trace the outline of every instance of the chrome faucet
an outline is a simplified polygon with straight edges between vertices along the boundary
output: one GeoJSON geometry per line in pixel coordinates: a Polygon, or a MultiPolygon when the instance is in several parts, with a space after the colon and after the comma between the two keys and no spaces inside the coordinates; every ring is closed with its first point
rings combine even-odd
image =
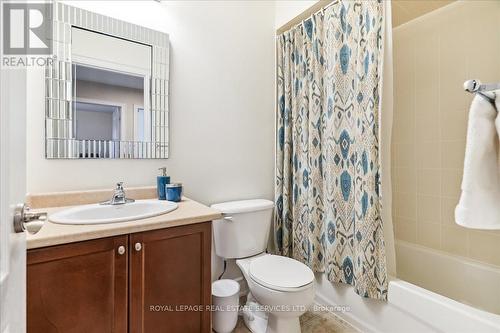
{"type": "Polygon", "coordinates": [[[117,183],[117,184],[112,197],[110,200],[103,202],[99,203],[102,205],[120,205],[133,202],[136,200],[132,199],[126,198],[125,191],[123,187],[123,182],[122,182],[117,183]]]}

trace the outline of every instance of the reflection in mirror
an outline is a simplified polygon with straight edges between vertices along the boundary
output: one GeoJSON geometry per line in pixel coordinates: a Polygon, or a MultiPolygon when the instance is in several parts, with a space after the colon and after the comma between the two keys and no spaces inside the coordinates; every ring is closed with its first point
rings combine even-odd
{"type": "Polygon", "coordinates": [[[116,105],[106,104],[106,102],[90,102],[76,101],[74,104],[74,109],[75,128],[74,132],[77,140],[120,140],[121,135],[120,134],[122,106],[116,105]]]}
{"type": "MultiPolygon", "coordinates": [[[[151,142],[151,118],[150,111],[145,109],[147,95],[145,88],[145,77],[86,65],[73,64],[73,130],[76,140],[98,140],[146,142],[151,142]]],[[[90,151],[80,152],[79,158],[109,158],[110,151],[90,151]]]]}
{"type": "MultiPolygon", "coordinates": [[[[151,142],[151,112],[143,106],[147,104],[148,95],[145,89],[145,77],[116,71],[77,64],[73,64],[73,132],[77,140],[101,140],[151,142]]],[[[107,156],[84,156],[82,152],[80,157],[110,157],[107,156]]]]}

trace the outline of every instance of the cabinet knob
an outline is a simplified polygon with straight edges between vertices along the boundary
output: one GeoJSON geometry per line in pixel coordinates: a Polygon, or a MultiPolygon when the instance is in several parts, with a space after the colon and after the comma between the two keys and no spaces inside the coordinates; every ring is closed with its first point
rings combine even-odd
{"type": "Polygon", "coordinates": [[[142,244],[138,242],[134,245],[136,251],[138,252],[141,251],[142,247],[142,244]]]}
{"type": "Polygon", "coordinates": [[[119,255],[123,255],[125,252],[126,251],[125,246],[119,246],[118,249],[118,253],[119,255]]]}

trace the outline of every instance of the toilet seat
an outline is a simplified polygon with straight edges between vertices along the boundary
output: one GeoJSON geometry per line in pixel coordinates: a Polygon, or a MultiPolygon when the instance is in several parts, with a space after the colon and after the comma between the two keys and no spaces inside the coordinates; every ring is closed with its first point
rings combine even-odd
{"type": "Polygon", "coordinates": [[[272,255],[264,255],[251,260],[249,267],[249,277],[255,282],[270,289],[278,291],[299,291],[310,287],[314,280],[314,274],[310,268],[296,260],[287,257],[272,255]]]}

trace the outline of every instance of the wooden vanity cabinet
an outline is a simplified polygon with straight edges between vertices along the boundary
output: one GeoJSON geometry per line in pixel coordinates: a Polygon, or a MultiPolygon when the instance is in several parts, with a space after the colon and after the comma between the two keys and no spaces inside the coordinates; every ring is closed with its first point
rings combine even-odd
{"type": "Polygon", "coordinates": [[[27,331],[36,333],[105,332],[126,332],[128,323],[128,293],[128,259],[126,254],[120,255],[117,250],[121,246],[128,247],[128,237],[127,235],[30,250],[27,256],[27,331]]]}
{"type": "Polygon", "coordinates": [[[188,333],[210,332],[210,313],[207,309],[211,302],[211,222],[206,222],[113,237],[29,250],[27,261],[27,320],[29,333],[76,332],[124,332],[139,333],[176,332],[188,333]],[[121,254],[120,246],[124,246],[125,252],[121,254]]]}
{"type": "Polygon", "coordinates": [[[199,306],[208,307],[211,303],[211,223],[205,223],[139,233],[130,235],[130,244],[133,249],[130,258],[130,332],[134,333],[145,332],[210,332],[210,313],[199,306]]]}

